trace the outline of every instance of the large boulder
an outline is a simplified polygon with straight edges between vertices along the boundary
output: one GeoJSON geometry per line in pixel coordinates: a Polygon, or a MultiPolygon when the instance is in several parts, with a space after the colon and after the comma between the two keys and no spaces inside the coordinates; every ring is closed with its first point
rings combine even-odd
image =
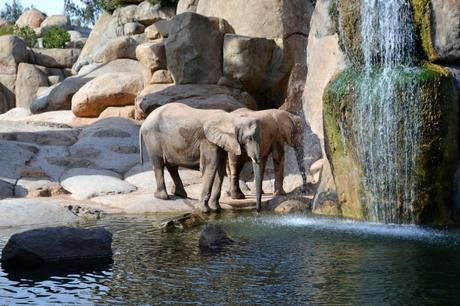
{"type": "Polygon", "coordinates": [[[77,117],[98,117],[104,109],[110,106],[117,106],[134,105],[134,100],[143,88],[143,77],[139,74],[115,73],[108,73],[97,77],[83,86],[72,98],[72,110],[77,117]]]}
{"type": "Polygon", "coordinates": [[[15,24],[19,27],[24,27],[28,26],[32,28],[38,28],[46,18],[46,16],[40,11],[34,8],[31,8],[24,12],[17,20],[15,24]]]}
{"type": "Polygon", "coordinates": [[[0,82],[3,94],[7,101],[8,105],[8,109],[15,107],[15,84],[18,64],[22,62],[27,62],[29,57],[26,44],[18,37],[10,35],[6,35],[4,36],[0,36],[0,82]]]}
{"type": "Polygon", "coordinates": [[[145,28],[145,33],[147,38],[151,40],[159,39],[162,38],[166,38],[169,36],[169,32],[172,24],[172,20],[161,20],[145,28]]]}
{"type": "Polygon", "coordinates": [[[31,111],[34,113],[57,110],[71,110],[71,101],[74,94],[87,83],[96,77],[108,73],[118,72],[123,73],[140,73],[138,62],[130,59],[119,59],[102,65],[88,66],[86,70],[79,74],[79,75],[67,78],[63,81],[39,96],[32,102],[31,111]]]}
{"type": "Polygon", "coordinates": [[[58,48],[46,49],[41,48],[39,49],[32,49],[31,56],[31,62],[43,66],[53,68],[71,68],[78,58],[80,54],[80,49],[56,49],[58,48]]]}
{"type": "Polygon", "coordinates": [[[439,60],[444,62],[460,64],[460,4],[458,0],[431,0],[432,16],[432,36],[434,47],[439,56],[439,60]]]}
{"type": "Polygon", "coordinates": [[[311,29],[308,41],[307,58],[308,72],[303,95],[303,108],[306,121],[310,126],[313,134],[306,135],[304,140],[307,145],[305,154],[313,156],[318,154],[323,156],[321,175],[313,205],[316,210],[332,199],[336,199],[335,204],[338,204],[335,185],[330,166],[324,151],[323,103],[323,94],[330,80],[345,68],[346,64],[345,54],[342,53],[339,46],[339,37],[332,25],[331,19],[329,15],[330,5],[330,0],[318,0],[311,21],[311,29]],[[318,137],[321,146],[318,148],[317,141],[318,137]]]}
{"type": "Polygon", "coordinates": [[[157,70],[166,69],[166,59],[165,46],[163,41],[157,41],[155,42],[149,42],[139,45],[136,49],[136,56],[139,62],[140,66],[144,79],[144,84],[147,85],[152,83],[152,76],[157,70]]]}
{"type": "Polygon", "coordinates": [[[41,23],[41,33],[43,34],[50,29],[54,27],[58,27],[63,29],[68,30],[71,28],[70,19],[68,16],[64,15],[52,15],[48,17],[41,23]]]}
{"type": "Polygon", "coordinates": [[[112,235],[109,231],[101,227],[88,229],[65,227],[56,227],[31,230],[16,234],[10,237],[2,252],[1,261],[3,267],[15,267],[19,268],[49,264],[64,263],[71,264],[88,262],[93,263],[97,261],[111,262],[113,254],[111,249],[112,235]]]}
{"type": "Polygon", "coordinates": [[[200,233],[199,244],[200,247],[206,249],[218,249],[235,242],[231,239],[230,239],[221,226],[211,224],[206,226],[206,228],[200,233]]]}
{"type": "Polygon", "coordinates": [[[29,109],[31,105],[33,100],[36,98],[39,87],[48,86],[48,77],[43,71],[43,70],[34,65],[25,63],[20,63],[18,68],[18,72],[16,82],[16,87],[15,91],[16,97],[16,106],[25,108],[29,109]]]}
{"type": "Polygon", "coordinates": [[[206,84],[216,84],[219,79],[222,75],[222,53],[224,34],[234,32],[225,20],[217,18],[209,18],[193,13],[184,13],[175,17],[171,26],[169,36],[165,43],[166,53],[168,68],[171,72],[177,84],[187,84],[191,83],[206,84]]]}
{"type": "Polygon", "coordinates": [[[124,35],[133,35],[140,34],[144,33],[145,29],[145,26],[140,23],[136,22],[129,22],[124,25],[123,32],[124,35]]]}
{"type": "Polygon", "coordinates": [[[136,47],[146,41],[146,38],[144,34],[140,34],[138,35],[126,36],[122,36],[114,39],[109,42],[104,50],[100,53],[95,56],[96,62],[101,63],[106,63],[112,61],[116,59],[124,58],[129,59],[136,59],[136,47]]]}
{"type": "Polygon", "coordinates": [[[284,38],[292,35],[296,33],[302,33],[307,37],[309,26],[309,16],[312,12],[312,6],[310,1],[296,0],[252,0],[250,1],[244,0],[222,1],[208,0],[199,0],[196,13],[208,16],[212,16],[222,18],[228,21],[237,34],[254,37],[277,38],[284,38]],[[244,12],[244,18],[242,18],[242,12],[244,12]]]}
{"type": "Polygon", "coordinates": [[[197,84],[181,85],[173,85],[168,84],[162,85],[150,85],[143,90],[136,100],[136,109],[140,117],[145,117],[155,109],[163,105],[174,102],[183,103],[194,108],[205,109],[222,109],[228,111],[232,111],[241,107],[255,108],[256,102],[249,94],[240,90],[222,86],[214,85],[197,84]]]}
{"type": "Polygon", "coordinates": [[[146,26],[148,26],[162,19],[169,19],[173,18],[175,14],[175,10],[173,8],[163,7],[159,4],[153,5],[147,0],[141,3],[137,8],[134,17],[136,21],[141,23],[146,26]]]}

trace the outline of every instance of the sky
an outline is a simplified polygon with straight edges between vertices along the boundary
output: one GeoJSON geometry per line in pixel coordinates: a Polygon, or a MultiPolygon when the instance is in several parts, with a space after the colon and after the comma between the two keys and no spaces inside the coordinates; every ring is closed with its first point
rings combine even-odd
{"type": "MultiPolygon", "coordinates": [[[[48,15],[61,14],[63,13],[64,0],[19,0],[23,7],[28,7],[32,5],[32,4],[38,9],[43,12],[44,12],[48,15]]],[[[2,10],[7,2],[12,4],[12,0],[0,0],[0,10],[2,10]]]]}

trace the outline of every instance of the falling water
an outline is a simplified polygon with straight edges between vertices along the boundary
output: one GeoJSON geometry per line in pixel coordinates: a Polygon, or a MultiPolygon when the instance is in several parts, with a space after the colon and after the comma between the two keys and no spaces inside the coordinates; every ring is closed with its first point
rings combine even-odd
{"type": "Polygon", "coordinates": [[[416,197],[415,170],[418,151],[417,145],[420,134],[420,122],[417,111],[419,102],[416,83],[414,77],[419,69],[415,67],[416,58],[414,49],[415,41],[410,4],[408,0],[362,0],[361,7],[361,45],[364,57],[364,70],[359,89],[358,105],[354,114],[354,133],[359,157],[364,166],[363,181],[369,218],[373,222],[398,223],[412,223],[414,203],[416,197]]]}

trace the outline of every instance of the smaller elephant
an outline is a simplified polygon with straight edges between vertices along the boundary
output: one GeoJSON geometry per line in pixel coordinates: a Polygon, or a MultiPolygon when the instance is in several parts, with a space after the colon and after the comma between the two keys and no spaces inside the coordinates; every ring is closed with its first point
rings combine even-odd
{"type": "MultiPolygon", "coordinates": [[[[141,163],[143,162],[142,143],[145,142],[146,148],[155,173],[157,185],[155,197],[161,199],[169,199],[165,186],[164,177],[164,166],[168,169],[174,183],[174,194],[181,197],[187,196],[178,172],[178,166],[202,171],[203,188],[200,198],[200,207],[203,212],[210,212],[210,207],[218,212],[221,208],[219,202],[227,157],[227,151],[236,156],[240,155],[243,147],[246,154],[253,160],[254,172],[260,173],[260,144],[259,121],[255,118],[247,118],[240,115],[219,110],[205,110],[197,109],[178,103],[170,103],[155,110],[147,117],[140,130],[139,140],[140,144],[141,163]]],[[[257,209],[260,210],[261,204],[261,187],[262,181],[258,179],[256,188],[259,192],[256,201],[257,209]]]]}
{"type": "MultiPolygon", "coordinates": [[[[302,192],[307,191],[307,180],[305,168],[303,164],[304,153],[303,144],[303,119],[299,116],[295,115],[283,110],[274,109],[258,111],[241,108],[231,113],[259,120],[260,124],[261,142],[260,147],[262,160],[260,164],[262,179],[264,174],[265,166],[269,155],[272,154],[274,164],[275,176],[275,195],[286,195],[283,187],[284,173],[284,145],[286,144],[294,148],[296,152],[296,157],[303,181],[302,192]]],[[[229,160],[230,192],[232,199],[244,199],[245,197],[239,186],[239,177],[243,167],[248,158],[245,152],[238,156],[229,151],[229,160]]]]}

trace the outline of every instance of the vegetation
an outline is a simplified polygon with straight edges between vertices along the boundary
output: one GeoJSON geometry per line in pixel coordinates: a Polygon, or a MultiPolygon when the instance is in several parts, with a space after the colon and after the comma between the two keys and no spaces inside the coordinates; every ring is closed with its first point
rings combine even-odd
{"type": "Polygon", "coordinates": [[[12,25],[6,24],[8,25],[1,26],[0,29],[0,36],[7,35],[12,35],[14,32],[14,26],[12,25]]]}
{"type": "Polygon", "coordinates": [[[58,27],[54,27],[45,33],[45,34],[43,38],[43,46],[46,48],[65,48],[66,44],[66,43],[70,41],[70,34],[65,30],[58,27]]]}
{"type": "Polygon", "coordinates": [[[19,17],[20,17],[24,10],[23,6],[21,5],[20,1],[14,0],[13,0],[11,4],[8,2],[5,3],[5,7],[4,9],[0,11],[0,17],[4,19],[10,24],[14,24],[19,17]]]}
{"type": "Polygon", "coordinates": [[[431,29],[431,15],[430,0],[411,0],[413,9],[414,22],[416,27],[422,48],[425,54],[425,58],[431,61],[435,61],[439,59],[439,55],[433,46],[432,36],[431,29]]]}
{"type": "Polygon", "coordinates": [[[25,42],[28,47],[34,47],[37,43],[38,38],[35,32],[32,28],[28,26],[22,27],[14,26],[14,32],[13,34],[21,38],[25,42]]]}

